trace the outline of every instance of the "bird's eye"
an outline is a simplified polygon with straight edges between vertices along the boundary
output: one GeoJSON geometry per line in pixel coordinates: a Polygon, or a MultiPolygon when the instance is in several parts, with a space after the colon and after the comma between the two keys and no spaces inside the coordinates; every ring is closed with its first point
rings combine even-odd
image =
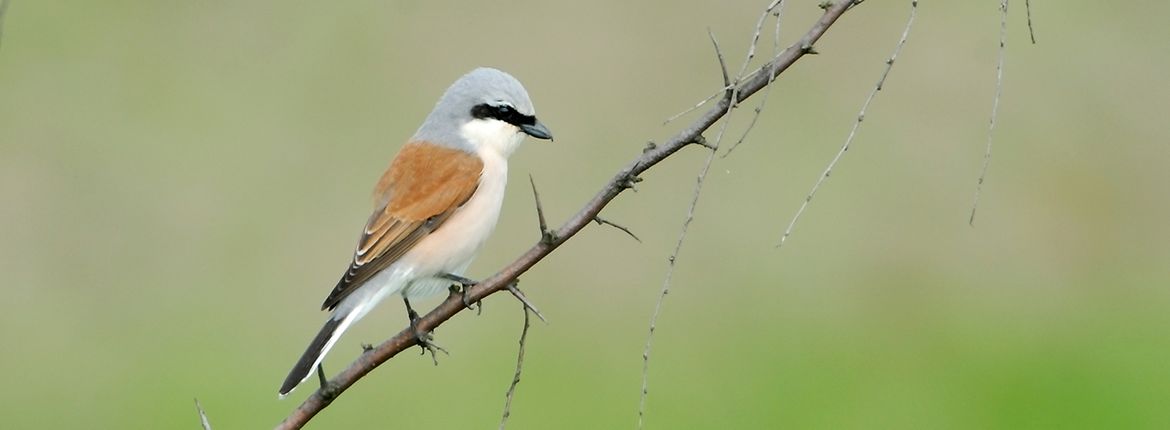
{"type": "Polygon", "coordinates": [[[510,119],[518,114],[511,105],[499,105],[481,104],[473,107],[470,113],[475,118],[481,119],[484,118],[493,118],[508,122],[510,119]]]}
{"type": "Polygon", "coordinates": [[[505,104],[495,105],[485,104],[475,105],[470,112],[472,117],[478,119],[493,118],[514,125],[530,125],[535,123],[535,117],[523,114],[516,110],[513,106],[505,104]]]}

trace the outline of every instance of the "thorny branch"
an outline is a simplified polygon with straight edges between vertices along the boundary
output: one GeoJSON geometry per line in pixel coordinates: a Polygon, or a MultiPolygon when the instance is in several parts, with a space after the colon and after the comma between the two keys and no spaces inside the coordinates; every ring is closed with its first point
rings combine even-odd
{"type": "MultiPolygon", "coordinates": [[[[823,14],[800,39],[738,83],[732,92],[722,97],[702,115],[665,142],[643,152],[615,174],[583,208],[552,233],[550,240],[540,240],[521,256],[492,276],[465,290],[469,301],[477,301],[505,289],[512,282],[593,221],[603,208],[621,193],[644,172],[685,147],[702,140],[702,133],[724,117],[732,105],[741,102],[761,90],[775,77],[811,51],[812,47],[822,36],[855,2],[848,0],[840,0],[826,6],[823,14]]],[[[275,428],[281,429],[300,428],[355,383],[378,366],[417,343],[411,329],[404,329],[394,336],[360,355],[352,364],[335,376],[325,385],[310,395],[275,428]]],[[[417,321],[417,328],[423,332],[431,331],[466,308],[459,293],[451,293],[441,304],[417,321]]]]}

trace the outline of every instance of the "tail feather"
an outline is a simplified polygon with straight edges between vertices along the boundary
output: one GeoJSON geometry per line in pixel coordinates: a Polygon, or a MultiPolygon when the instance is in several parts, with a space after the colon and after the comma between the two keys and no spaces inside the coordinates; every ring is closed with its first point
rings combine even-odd
{"type": "Polygon", "coordinates": [[[340,336],[352,322],[354,314],[351,313],[340,318],[330,318],[312,341],[286,378],[279,391],[279,395],[282,399],[291,392],[301,383],[307,380],[340,336]]]}
{"type": "Polygon", "coordinates": [[[312,341],[286,378],[279,391],[279,397],[283,398],[299,385],[311,376],[318,365],[344,332],[354,323],[365,315],[379,302],[388,296],[398,292],[408,282],[405,278],[410,272],[401,273],[394,271],[389,279],[379,281],[380,287],[373,289],[364,286],[348,296],[334,308],[332,316],[312,341]]]}

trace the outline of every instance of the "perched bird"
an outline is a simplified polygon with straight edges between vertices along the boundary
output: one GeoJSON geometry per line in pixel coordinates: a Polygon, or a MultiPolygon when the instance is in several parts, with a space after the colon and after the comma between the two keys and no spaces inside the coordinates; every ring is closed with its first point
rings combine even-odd
{"type": "MultiPolygon", "coordinates": [[[[404,299],[413,325],[417,315],[410,307],[409,299],[428,296],[448,290],[470,264],[498,222],[507,179],[507,159],[527,135],[539,139],[552,140],[551,132],[538,120],[526,89],[512,76],[494,68],[477,68],[458,79],[447,89],[416,133],[400,150],[374,188],[374,210],[363,229],[350,265],[321,307],[333,312],[286,378],[278,392],[282,398],[310,376],[343,333],[382,300],[396,294],[404,299]]],[[[428,339],[415,331],[424,345],[428,339]]]]}

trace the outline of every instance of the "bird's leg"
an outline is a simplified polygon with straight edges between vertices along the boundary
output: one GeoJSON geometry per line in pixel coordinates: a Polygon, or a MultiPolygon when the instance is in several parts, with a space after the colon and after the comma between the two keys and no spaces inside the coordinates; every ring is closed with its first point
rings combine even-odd
{"type": "Polygon", "coordinates": [[[420,318],[419,314],[414,310],[405,296],[403,296],[403,301],[406,307],[410,321],[410,327],[418,344],[422,350],[422,354],[430,352],[435,365],[437,364],[436,350],[448,354],[446,350],[433,342],[433,336],[430,332],[422,333],[418,327],[417,323],[420,318]]]}
{"type": "Polygon", "coordinates": [[[463,305],[469,309],[476,309],[478,315],[482,310],[482,304],[479,300],[473,303],[477,306],[473,307],[467,293],[469,288],[478,284],[478,281],[474,280],[450,273],[441,274],[439,277],[456,283],[451,286],[451,292],[460,292],[462,296],[463,305]]]}

